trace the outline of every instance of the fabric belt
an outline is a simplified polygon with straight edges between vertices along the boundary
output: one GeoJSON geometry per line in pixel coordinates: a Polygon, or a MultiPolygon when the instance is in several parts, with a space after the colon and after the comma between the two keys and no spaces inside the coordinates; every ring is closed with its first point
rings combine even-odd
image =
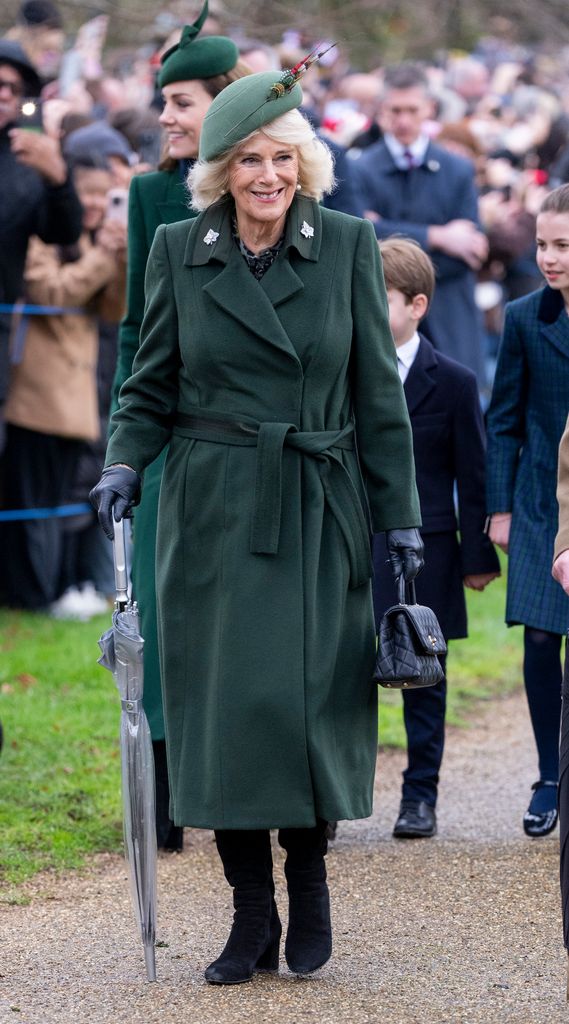
{"type": "Polygon", "coordinates": [[[251,530],[250,551],[255,554],[277,554],[279,546],[282,506],[282,459],[285,446],[315,460],[326,501],[340,529],[348,550],[351,588],[361,586],[372,576],[372,569],[369,526],[356,488],[344,465],[331,449],[354,450],[354,425],[350,423],[340,430],[300,432],[294,424],[279,422],[260,422],[250,419],[202,410],[195,413],[177,413],[172,432],[178,436],[217,443],[257,447],[255,492],[251,530]]]}

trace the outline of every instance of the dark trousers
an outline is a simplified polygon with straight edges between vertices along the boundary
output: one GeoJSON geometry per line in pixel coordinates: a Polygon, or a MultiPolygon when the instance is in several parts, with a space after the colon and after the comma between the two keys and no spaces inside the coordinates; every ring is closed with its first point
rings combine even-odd
{"type": "MultiPolygon", "coordinates": [[[[3,504],[6,509],[26,509],[54,507],[63,503],[70,489],[83,445],[81,441],[44,434],[7,424],[4,460],[3,504]]],[[[57,597],[60,577],[63,540],[62,518],[52,518],[0,523],[0,551],[2,567],[2,591],[8,604],[29,609],[44,609],[57,597]]]]}
{"type": "Polygon", "coordinates": [[[446,655],[439,655],[439,659],[445,675],[444,679],[434,686],[421,689],[403,690],[404,720],[407,737],[408,764],[403,774],[402,798],[406,800],[423,801],[434,807],[436,803],[440,768],[443,756],[445,732],[446,692],[446,655]]]}

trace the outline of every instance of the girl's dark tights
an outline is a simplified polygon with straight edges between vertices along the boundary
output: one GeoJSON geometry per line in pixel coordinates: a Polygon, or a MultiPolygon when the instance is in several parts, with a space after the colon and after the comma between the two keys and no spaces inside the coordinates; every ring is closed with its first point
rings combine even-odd
{"type": "Polygon", "coordinates": [[[541,780],[557,780],[559,768],[559,733],[560,729],[562,673],[561,658],[561,635],[528,627],[524,628],[524,680],[532,725],[538,753],[539,776],[541,780]]]}

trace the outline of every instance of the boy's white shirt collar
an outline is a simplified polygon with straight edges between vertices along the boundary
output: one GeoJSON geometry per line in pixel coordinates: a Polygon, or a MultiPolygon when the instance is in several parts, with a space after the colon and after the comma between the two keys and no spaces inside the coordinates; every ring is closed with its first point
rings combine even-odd
{"type": "Polygon", "coordinates": [[[420,344],[420,336],[416,331],[410,340],[396,348],[398,371],[402,383],[404,383],[411,367],[416,357],[420,344]]]}

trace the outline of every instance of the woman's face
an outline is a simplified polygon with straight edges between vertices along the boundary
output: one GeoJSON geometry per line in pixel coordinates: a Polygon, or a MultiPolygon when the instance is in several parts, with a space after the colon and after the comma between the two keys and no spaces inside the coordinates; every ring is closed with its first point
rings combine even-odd
{"type": "Polygon", "coordinates": [[[538,214],[536,228],[536,236],[537,252],[536,259],[538,267],[549,285],[556,290],[569,291],[569,213],[548,212],[538,214]]]}
{"type": "Polygon", "coordinates": [[[258,133],[245,143],[238,151],[229,164],[229,190],[235,200],[237,216],[268,225],[284,218],[295,194],[299,167],[296,147],[270,139],[262,133],[258,133]]]}
{"type": "Polygon", "coordinates": [[[168,144],[168,155],[175,159],[193,159],[198,156],[200,135],[203,120],[212,102],[212,98],[198,79],[167,84],[162,90],[164,107],[159,119],[160,123],[165,130],[168,144]]]}

